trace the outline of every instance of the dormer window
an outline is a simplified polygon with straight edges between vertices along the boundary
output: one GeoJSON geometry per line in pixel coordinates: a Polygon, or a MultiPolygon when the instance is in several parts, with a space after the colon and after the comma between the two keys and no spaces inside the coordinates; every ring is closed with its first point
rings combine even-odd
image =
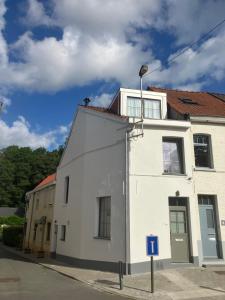
{"type": "MultiPolygon", "coordinates": [[[[144,118],[153,119],[160,119],[161,117],[161,108],[160,101],[158,100],[147,99],[143,99],[144,107],[144,118]]],[[[131,97],[127,97],[127,114],[130,118],[131,117],[141,118],[141,99],[139,98],[131,97]]]]}

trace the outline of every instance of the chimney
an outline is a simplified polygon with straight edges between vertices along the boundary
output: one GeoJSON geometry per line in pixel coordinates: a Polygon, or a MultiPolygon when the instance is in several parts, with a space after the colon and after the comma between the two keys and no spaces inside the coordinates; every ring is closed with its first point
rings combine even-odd
{"type": "Polygon", "coordinates": [[[84,100],[83,98],[84,106],[87,107],[91,101],[89,98],[85,98],[84,100]]]}

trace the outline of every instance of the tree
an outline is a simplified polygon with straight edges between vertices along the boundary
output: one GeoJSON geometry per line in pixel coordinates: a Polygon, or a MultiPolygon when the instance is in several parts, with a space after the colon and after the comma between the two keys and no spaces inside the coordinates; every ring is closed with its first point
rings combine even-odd
{"type": "Polygon", "coordinates": [[[44,148],[40,148],[33,150],[31,148],[27,147],[10,146],[0,151],[0,206],[20,207],[24,207],[24,200],[26,192],[33,189],[37,184],[47,176],[55,172],[61,157],[63,151],[63,147],[61,145],[57,150],[49,151],[44,148]]]}

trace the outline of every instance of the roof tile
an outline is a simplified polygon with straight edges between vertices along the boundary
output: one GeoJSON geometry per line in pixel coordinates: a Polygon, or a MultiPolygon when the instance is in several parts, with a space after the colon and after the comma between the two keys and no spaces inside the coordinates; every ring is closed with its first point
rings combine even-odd
{"type": "Polygon", "coordinates": [[[195,92],[167,89],[155,87],[150,87],[147,89],[157,92],[163,92],[167,93],[167,101],[170,107],[176,111],[181,114],[189,114],[193,116],[202,116],[221,117],[225,117],[225,102],[222,101],[215,96],[206,92],[195,92]],[[190,99],[194,102],[197,102],[192,104],[181,101],[182,98],[190,99]]]}

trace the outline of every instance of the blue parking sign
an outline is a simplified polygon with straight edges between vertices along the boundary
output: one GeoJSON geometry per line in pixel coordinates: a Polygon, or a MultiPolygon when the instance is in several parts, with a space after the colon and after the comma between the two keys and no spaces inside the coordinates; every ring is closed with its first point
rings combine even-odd
{"type": "Polygon", "coordinates": [[[157,256],[159,255],[158,240],[158,236],[149,235],[151,236],[147,236],[146,239],[147,256],[157,256]]]}

